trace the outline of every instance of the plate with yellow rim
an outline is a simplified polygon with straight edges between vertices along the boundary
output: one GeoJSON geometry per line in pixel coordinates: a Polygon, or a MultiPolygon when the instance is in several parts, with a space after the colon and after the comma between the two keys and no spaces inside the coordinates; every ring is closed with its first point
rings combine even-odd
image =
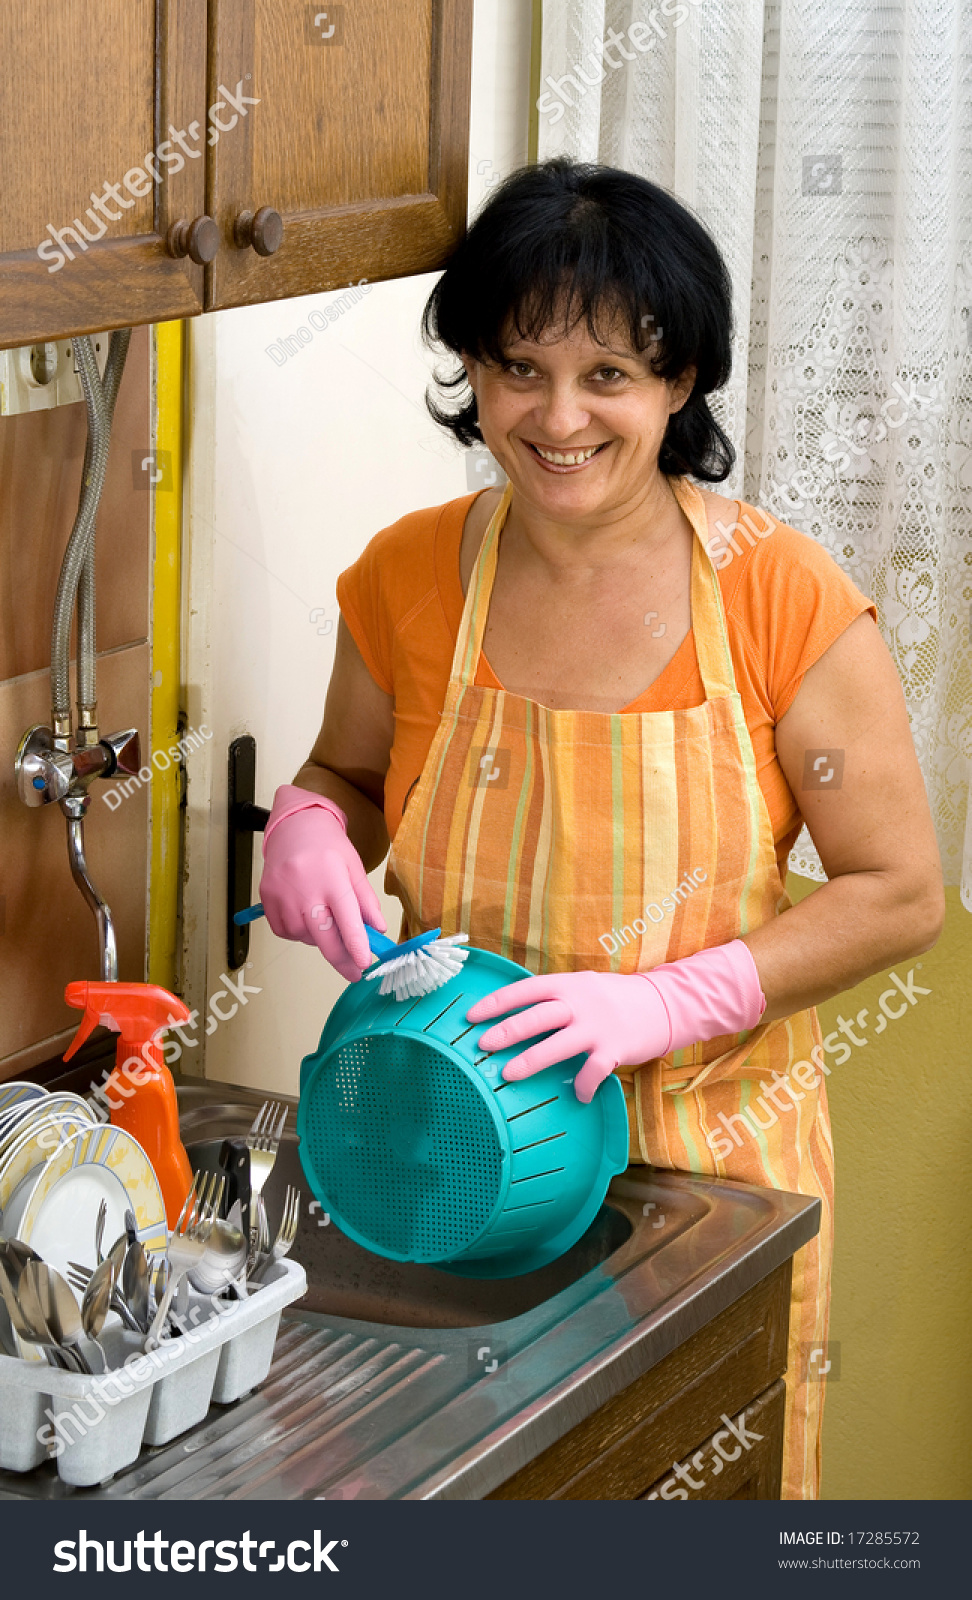
{"type": "Polygon", "coordinates": [[[98,1119],[90,1105],[78,1096],[65,1092],[51,1095],[18,1110],[18,1118],[0,1126],[0,1212],[6,1204],[14,1189],[30,1168],[45,1161],[61,1140],[57,1130],[59,1126],[71,1131],[94,1125],[98,1119]]]}
{"type": "Polygon", "coordinates": [[[41,1085],[22,1081],[7,1081],[0,1083],[0,1114],[16,1104],[46,1097],[47,1092],[41,1085]]]}
{"type": "Polygon", "coordinates": [[[143,1148],[123,1129],[98,1123],[72,1134],[54,1150],[41,1169],[28,1174],[11,1196],[4,1217],[4,1232],[30,1245],[45,1261],[66,1277],[70,1260],[94,1266],[94,1234],[98,1209],[103,1199],[107,1205],[105,1240],[108,1245],[125,1231],[124,1213],[129,1207],[135,1214],[137,1232],[147,1254],[164,1254],[168,1239],[163,1198],[158,1180],[143,1148]]]}
{"type": "Polygon", "coordinates": [[[88,1109],[92,1121],[104,1115],[88,1100],[70,1091],[57,1090],[35,1097],[25,1098],[0,1108],[0,1148],[14,1127],[35,1116],[43,1115],[58,1106],[70,1105],[88,1109]]]}

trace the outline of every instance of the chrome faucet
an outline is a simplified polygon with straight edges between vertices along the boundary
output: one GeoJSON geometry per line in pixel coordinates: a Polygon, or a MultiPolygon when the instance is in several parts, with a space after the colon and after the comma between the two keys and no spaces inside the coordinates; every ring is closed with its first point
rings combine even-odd
{"type": "Polygon", "coordinates": [[[39,724],[27,729],[18,748],[14,764],[21,799],[32,808],[57,802],[66,818],[68,854],[72,877],[97,920],[103,981],[118,981],[117,945],[111,911],[90,877],[84,851],[84,816],[90,804],[89,786],[98,778],[137,774],[141,766],[139,734],[134,729],[99,737],[97,717],[95,622],[95,523],[106,471],[113,411],[132,331],[126,328],[113,333],[103,379],[100,374],[90,336],[78,334],[73,341],[75,360],[87,409],[88,430],[78,511],[62,564],[53,618],[51,673],[51,727],[39,724]],[[72,731],[69,688],[69,640],[75,602],[78,616],[78,718],[76,732],[72,731]]]}
{"type": "Polygon", "coordinates": [[[88,871],[84,848],[83,820],[90,803],[89,788],[94,779],[136,775],[141,766],[139,733],[133,729],[102,737],[96,745],[65,749],[44,724],[37,724],[23,735],[14,761],[21,801],[32,808],[58,802],[66,819],[69,862],[73,878],[97,920],[101,957],[101,976],[104,981],[118,981],[117,947],[111,910],[95,886],[88,871]]]}

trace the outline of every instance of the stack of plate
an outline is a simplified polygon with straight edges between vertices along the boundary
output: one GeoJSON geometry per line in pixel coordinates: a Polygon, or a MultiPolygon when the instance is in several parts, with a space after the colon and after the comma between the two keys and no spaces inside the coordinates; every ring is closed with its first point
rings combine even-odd
{"type": "Polygon", "coordinates": [[[125,1230],[125,1211],[133,1210],[141,1244],[149,1254],[164,1254],[167,1242],[164,1204],[156,1175],[142,1147],[124,1130],[99,1122],[90,1103],[65,1090],[50,1093],[34,1083],[0,1082],[0,1234],[27,1243],[51,1266],[66,1277],[70,1260],[93,1266],[96,1220],[102,1200],[106,1203],[105,1249],[125,1230]]]}

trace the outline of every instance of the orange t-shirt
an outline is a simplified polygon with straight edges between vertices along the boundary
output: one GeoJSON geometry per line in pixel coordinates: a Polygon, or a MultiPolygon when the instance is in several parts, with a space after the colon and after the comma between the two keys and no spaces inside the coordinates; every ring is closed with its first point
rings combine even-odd
{"type": "MultiPolygon", "coordinates": [[[[793,702],[805,674],[856,617],[875,608],[816,541],[742,501],[736,503],[737,527],[732,536],[738,555],[726,544],[711,550],[717,566],[737,684],[754,749],[758,776],[772,822],[781,874],[801,825],[800,811],[776,755],[774,728],[793,702]]],[[[394,697],[395,734],[384,792],[384,809],[390,837],[394,838],[406,800],[424,766],[443,706],[464,603],[460,573],[460,545],[465,520],[475,493],[436,507],[413,512],[374,536],[359,559],[338,579],[337,596],[342,613],[375,684],[394,697]]],[[[690,708],[705,699],[691,630],[657,680],[624,710],[631,713],[690,708]]],[[[502,689],[483,652],[476,677],[477,685],[502,689]]]]}

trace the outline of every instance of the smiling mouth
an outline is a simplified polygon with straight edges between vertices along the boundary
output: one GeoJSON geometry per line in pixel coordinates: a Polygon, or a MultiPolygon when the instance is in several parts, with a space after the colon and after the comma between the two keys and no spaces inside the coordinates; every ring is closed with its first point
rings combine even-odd
{"type": "Polygon", "coordinates": [[[572,450],[555,450],[540,446],[529,441],[524,441],[531,452],[548,467],[567,468],[583,467],[607,447],[608,441],[592,446],[576,448],[572,450]]]}

